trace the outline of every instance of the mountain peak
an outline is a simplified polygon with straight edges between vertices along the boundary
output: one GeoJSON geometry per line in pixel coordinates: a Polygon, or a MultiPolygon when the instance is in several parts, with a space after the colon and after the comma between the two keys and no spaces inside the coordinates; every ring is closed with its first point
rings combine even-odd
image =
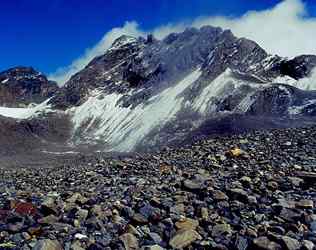
{"type": "Polygon", "coordinates": [[[58,88],[57,83],[48,80],[46,76],[31,67],[19,66],[7,70],[0,73],[0,105],[8,107],[16,107],[28,105],[31,103],[39,103],[45,101],[47,98],[52,96],[56,92],[58,88]]]}
{"type": "Polygon", "coordinates": [[[114,50],[119,49],[127,45],[132,44],[138,42],[138,39],[132,36],[127,35],[123,35],[121,36],[114,41],[110,48],[110,50],[114,50]]]}
{"type": "Polygon", "coordinates": [[[37,76],[42,75],[40,72],[36,71],[33,67],[23,66],[16,66],[18,67],[14,67],[2,72],[0,72],[0,75],[6,75],[12,77],[24,77],[37,76]]]}

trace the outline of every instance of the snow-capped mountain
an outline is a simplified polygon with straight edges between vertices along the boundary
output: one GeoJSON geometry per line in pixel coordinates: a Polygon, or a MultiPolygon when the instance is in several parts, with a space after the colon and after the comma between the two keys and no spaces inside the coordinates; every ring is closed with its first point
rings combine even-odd
{"type": "Polygon", "coordinates": [[[207,26],[200,29],[190,28],[181,33],[172,33],[162,40],[157,40],[151,35],[146,38],[123,36],[116,40],[111,47],[102,55],[93,59],[84,69],[76,74],[61,88],[56,91],[52,98],[41,105],[70,119],[72,125],[69,140],[74,145],[91,144],[100,146],[104,151],[119,151],[148,150],[165,145],[176,145],[200,136],[207,136],[210,132],[241,131],[252,128],[282,126],[303,125],[305,121],[312,122],[316,112],[316,85],[313,81],[313,70],[316,65],[316,56],[308,55],[299,56],[293,59],[288,59],[270,55],[255,42],[244,38],[237,38],[228,30],[207,26]]]}

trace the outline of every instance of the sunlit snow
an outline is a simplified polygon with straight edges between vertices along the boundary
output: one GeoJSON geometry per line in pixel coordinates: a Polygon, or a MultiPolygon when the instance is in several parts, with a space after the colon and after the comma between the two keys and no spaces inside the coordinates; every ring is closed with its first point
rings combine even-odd
{"type": "Polygon", "coordinates": [[[314,70],[310,75],[310,76],[297,80],[294,79],[288,76],[280,76],[274,79],[273,83],[278,83],[287,84],[298,88],[304,90],[316,90],[316,70],[314,70]]]}
{"type": "Polygon", "coordinates": [[[9,81],[8,77],[7,79],[2,80],[1,83],[3,84],[9,81]]]}
{"type": "MultiPolygon", "coordinates": [[[[245,85],[249,86],[248,93],[234,109],[234,112],[242,113],[247,112],[256,99],[254,95],[258,90],[270,87],[275,84],[284,83],[295,86],[304,81],[297,81],[289,77],[281,77],[277,78],[271,83],[262,84],[243,80],[235,77],[231,69],[228,69],[212,81],[207,84],[195,98],[184,99],[184,95],[196,82],[200,77],[202,73],[199,68],[188,75],[181,81],[175,84],[158,94],[153,96],[148,100],[134,107],[123,107],[119,104],[123,94],[114,93],[110,94],[105,94],[103,89],[95,89],[89,93],[89,97],[81,106],[71,108],[65,112],[71,115],[74,126],[73,137],[77,143],[89,141],[102,143],[110,151],[120,151],[125,152],[133,150],[140,142],[154,131],[158,131],[164,127],[167,123],[174,120],[179,112],[183,111],[187,108],[198,113],[204,117],[215,112],[218,104],[217,100],[223,100],[231,95],[235,95],[242,94],[241,87],[245,85]]],[[[134,95],[136,90],[131,90],[127,95],[134,95]]],[[[309,79],[305,79],[308,83],[312,82],[310,77],[309,79]]],[[[311,84],[306,84],[306,88],[311,86],[311,84]]],[[[279,86],[280,90],[285,87],[279,86]]],[[[292,113],[296,111],[291,110],[292,113]]]]}
{"type": "Polygon", "coordinates": [[[36,116],[43,113],[50,111],[50,105],[48,105],[48,101],[50,100],[46,100],[45,102],[34,107],[28,108],[14,108],[4,107],[0,107],[0,115],[3,116],[18,119],[28,119],[36,116]]]}
{"type": "Polygon", "coordinates": [[[113,146],[111,149],[119,151],[131,151],[135,145],[147,135],[155,128],[163,127],[166,123],[173,119],[178,112],[182,109],[183,99],[180,94],[198,79],[201,75],[200,69],[197,69],[175,85],[166,89],[157,95],[150,98],[147,103],[140,104],[134,109],[121,107],[116,103],[123,96],[115,93],[102,97],[102,91],[94,91],[92,96],[81,106],[67,111],[73,114],[73,120],[76,131],[85,123],[85,132],[90,132],[89,129],[92,128],[92,133],[95,139],[101,139],[113,146]]]}
{"type": "MultiPolygon", "coordinates": [[[[194,102],[193,105],[194,110],[198,111],[202,114],[204,114],[215,111],[216,105],[211,105],[214,98],[220,99],[225,97],[225,95],[232,94],[234,90],[236,90],[243,85],[249,85],[247,86],[255,85],[259,89],[260,85],[247,82],[237,79],[233,77],[231,69],[228,69],[220,75],[215,79],[213,81],[209,82],[208,86],[205,87],[202,92],[194,102]]],[[[241,102],[239,109],[246,111],[248,107],[252,104],[253,100],[252,101],[250,96],[241,102]]]]}

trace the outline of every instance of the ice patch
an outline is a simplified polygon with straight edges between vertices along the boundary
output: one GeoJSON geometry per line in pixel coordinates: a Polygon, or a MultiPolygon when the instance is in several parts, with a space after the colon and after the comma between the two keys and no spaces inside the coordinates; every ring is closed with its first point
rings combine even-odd
{"type": "Polygon", "coordinates": [[[3,84],[9,81],[9,78],[8,78],[6,79],[5,79],[2,81],[0,82],[3,84]]]}
{"type": "Polygon", "coordinates": [[[292,86],[296,84],[297,80],[294,79],[288,76],[278,76],[278,77],[274,79],[272,83],[281,84],[285,84],[292,85],[292,86]]]}
{"type": "Polygon", "coordinates": [[[168,122],[173,119],[178,112],[183,108],[183,97],[179,96],[201,76],[201,70],[197,69],[175,85],[166,89],[157,95],[152,97],[145,103],[141,104],[134,108],[125,108],[118,105],[118,102],[123,95],[115,93],[108,95],[102,94],[102,90],[95,90],[87,101],[80,106],[72,109],[67,112],[72,114],[72,120],[74,124],[74,134],[82,129],[85,134],[94,139],[99,139],[112,146],[110,150],[117,151],[130,151],[147,135],[154,129],[163,127],[168,122]]]}
{"type": "Polygon", "coordinates": [[[223,98],[226,94],[231,94],[231,90],[239,87],[242,85],[249,85],[249,84],[237,79],[232,76],[232,72],[229,68],[225,72],[220,75],[215,79],[209,83],[209,85],[205,87],[200,95],[195,100],[193,104],[193,109],[201,113],[202,114],[213,112],[215,107],[212,110],[212,100],[214,100],[214,98],[223,98]]]}
{"type": "Polygon", "coordinates": [[[60,152],[56,152],[43,150],[41,152],[43,153],[57,155],[64,155],[75,154],[79,154],[79,152],[73,151],[60,152]]]}
{"type": "Polygon", "coordinates": [[[18,119],[29,119],[37,116],[44,113],[51,112],[50,105],[48,105],[48,103],[49,99],[44,102],[34,107],[30,108],[16,108],[0,107],[0,115],[3,116],[18,119]]]}
{"type": "Polygon", "coordinates": [[[292,84],[294,86],[301,89],[306,90],[316,90],[316,69],[314,69],[309,77],[304,78],[297,81],[296,83],[292,84]]]}
{"type": "Polygon", "coordinates": [[[134,37],[128,36],[122,36],[121,38],[117,39],[117,41],[110,47],[109,51],[114,50],[120,49],[122,47],[128,44],[136,43],[137,41],[138,40],[134,37]]]}
{"type": "Polygon", "coordinates": [[[293,106],[288,109],[289,114],[292,115],[297,115],[302,113],[305,108],[311,105],[316,104],[316,100],[310,100],[308,101],[304,104],[300,106],[293,106]]]}
{"type": "Polygon", "coordinates": [[[290,85],[303,90],[316,90],[316,69],[314,69],[309,77],[301,78],[303,79],[296,80],[288,76],[281,76],[274,79],[273,83],[281,83],[290,85]]]}
{"type": "Polygon", "coordinates": [[[235,111],[243,113],[247,112],[255,101],[256,99],[253,97],[254,93],[251,93],[247,95],[238,105],[235,109],[235,111]]]}

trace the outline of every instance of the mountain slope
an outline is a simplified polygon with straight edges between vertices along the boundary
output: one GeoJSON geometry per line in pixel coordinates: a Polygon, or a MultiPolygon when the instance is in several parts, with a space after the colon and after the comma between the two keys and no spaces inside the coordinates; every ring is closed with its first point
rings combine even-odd
{"type": "MultiPolygon", "coordinates": [[[[53,113],[57,116],[61,115],[72,124],[67,142],[73,147],[94,146],[99,150],[125,152],[137,150],[154,150],[163,146],[176,146],[213,133],[240,132],[254,128],[289,127],[307,125],[315,122],[316,106],[316,85],[313,81],[313,71],[316,64],[316,56],[304,55],[291,59],[270,55],[255,42],[247,39],[235,37],[231,31],[209,26],[205,26],[200,29],[190,28],[181,33],[172,33],[162,40],[158,40],[150,35],[146,38],[125,36],[118,38],[104,54],[95,58],[81,71],[76,74],[60,89],[51,84],[51,91],[41,91],[30,98],[25,98],[29,101],[37,99],[42,101],[49,96],[43,103],[31,109],[16,109],[0,108],[0,114],[21,120],[39,118],[45,121],[48,114],[53,113]]],[[[36,78],[47,79],[38,73],[36,78]]],[[[56,123],[56,131],[60,128],[56,123]]],[[[17,103],[10,106],[16,107],[17,103]]],[[[20,101],[24,102],[24,96],[20,101]]]]}
{"type": "Polygon", "coordinates": [[[241,114],[245,116],[275,117],[284,116],[294,120],[299,115],[307,116],[312,119],[315,112],[315,92],[296,89],[304,81],[304,86],[314,86],[308,79],[316,63],[316,56],[306,55],[290,60],[276,56],[271,56],[253,41],[243,38],[237,38],[228,30],[207,26],[200,29],[190,28],[179,34],[171,34],[160,41],[149,35],[146,39],[123,36],[116,40],[110,49],[90,62],[87,67],[72,77],[50,102],[54,107],[64,109],[71,118],[74,124],[72,140],[78,145],[87,142],[100,145],[107,151],[129,151],[137,149],[152,149],[157,146],[177,144],[186,139],[189,134],[199,133],[200,126],[213,119],[241,114]]]}

